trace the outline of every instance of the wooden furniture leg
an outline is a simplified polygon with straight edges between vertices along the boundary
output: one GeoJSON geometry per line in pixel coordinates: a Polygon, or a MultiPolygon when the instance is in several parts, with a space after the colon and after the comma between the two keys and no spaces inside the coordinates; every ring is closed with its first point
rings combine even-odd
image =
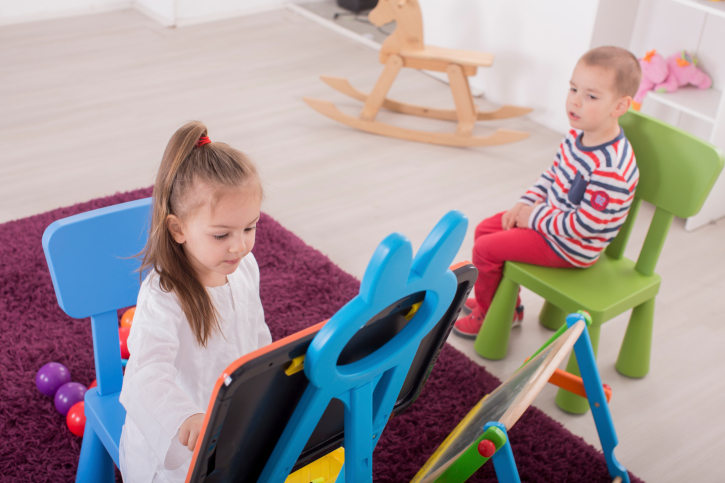
{"type": "Polygon", "coordinates": [[[389,90],[398,73],[403,66],[403,59],[398,55],[393,55],[388,58],[384,69],[372,91],[367,99],[360,115],[360,119],[367,121],[373,121],[382,105],[389,90]]]}
{"type": "Polygon", "coordinates": [[[468,82],[461,66],[457,64],[450,64],[447,69],[451,89],[458,116],[457,134],[464,136],[471,136],[477,116],[475,107],[468,82]]]}

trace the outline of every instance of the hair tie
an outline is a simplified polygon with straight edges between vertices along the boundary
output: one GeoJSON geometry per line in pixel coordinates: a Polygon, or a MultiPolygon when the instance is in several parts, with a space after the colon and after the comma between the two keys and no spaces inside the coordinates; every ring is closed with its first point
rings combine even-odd
{"type": "Polygon", "coordinates": [[[206,136],[201,136],[196,144],[196,147],[200,147],[207,144],[211,143],[211,140],[206,136]]]}

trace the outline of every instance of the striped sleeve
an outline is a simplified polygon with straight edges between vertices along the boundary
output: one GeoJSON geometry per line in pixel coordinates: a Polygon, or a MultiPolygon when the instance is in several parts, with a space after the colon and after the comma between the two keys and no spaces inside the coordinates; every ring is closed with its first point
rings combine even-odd
{"type": "Polygon", "coordinates": [[[580,204],[575,210],[562,210],[547,204],[536,206],[533,210],[529,219],[529,227],[542,233],[548,238],[555,239],[560,248],[559,252],[567,258],[566,253],[572,257],[571,261],[579,265],[587,265],[587,260],[596,261],[603,247],[614,239],[625,220],[634,197],[634,187],[615,166],[598,168],[593,172],[580,204]]]}
{"type": "Polygon", "coordinates": [[[528,189],[526,193],[518,201],[530,206],[534,205],[537,201],[544,202],[547,198],[547,193],[549,189],[554,182],[561,158],[561,146],[555,158],[552,166],[542,174],[532,187],[528,189]]]}

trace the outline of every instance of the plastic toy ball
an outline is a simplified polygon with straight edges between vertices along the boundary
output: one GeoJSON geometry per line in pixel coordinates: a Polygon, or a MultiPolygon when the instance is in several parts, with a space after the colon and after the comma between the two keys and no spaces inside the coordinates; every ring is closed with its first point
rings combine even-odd
{"type": "Polygon", "coordinates": [[[120,324],[121,327],[131,327],[133,319],[135,312],[135,307],[133,307],[124,312],[122,316],[120,324]]]}
{"type": "Polygon", "coordinates": [[[71,407],[75,404],[84,400],[84,396],[87,389],[84,385],[76,382],[68,382],[60,387],[56,393],[54,401],[56,409],[64,416],[66,416],[71,407]]]}
{"type": "Polygon", "coordinates": [[[86,422],[86,418],[84,412],[84,402],[82,401],[73,405],[67,413],[66,420],[67,425],[72,434],[81,437],[83,436],[86,422]]]}
{"type": "Polygon", "coordinates": [[[97,387],[97,381],[94,379],[90,385],[88,387],[89,390],[94,387],[97,387]]]}
{"type": "Polygon", "coordinates": [[[127,345],[127,341],[130,331],[130,327],[121,327],[119,330],[119,334],[121,353],[121,357],[124,359],[128,359],[130,355],[127,345]]]}
{"type": "Polygon", "coordinates": [[[40,368],[36,375],[35,382],[37,387],[41,393],[52,398],[61,386],[71,381],[71,374],[68,368],[62,364],[55,362],[50,362],[40,368]]]}

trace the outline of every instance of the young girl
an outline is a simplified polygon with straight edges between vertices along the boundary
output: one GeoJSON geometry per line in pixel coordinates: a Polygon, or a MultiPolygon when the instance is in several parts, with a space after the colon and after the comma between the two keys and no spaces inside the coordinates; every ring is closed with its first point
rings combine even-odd
{"type": "Polygon", "coordinates": [[[271,342],[259,295],[259,269],[252,252],[262,196],[262,188],[255,167],[245,155],[223,143],[211,143],[203,123],[191,122],[179,129],[172,137],[164,153],[154,187],[153,211],[148,241],[143,254],[142,270],[151,269],[141,286],[128,346],[131,354],[125,373],[120,399],[127,412],[120,443],[120,470],[126,483],[184,481],[215,382],[224,369],[234,360],[271,342]]]}

